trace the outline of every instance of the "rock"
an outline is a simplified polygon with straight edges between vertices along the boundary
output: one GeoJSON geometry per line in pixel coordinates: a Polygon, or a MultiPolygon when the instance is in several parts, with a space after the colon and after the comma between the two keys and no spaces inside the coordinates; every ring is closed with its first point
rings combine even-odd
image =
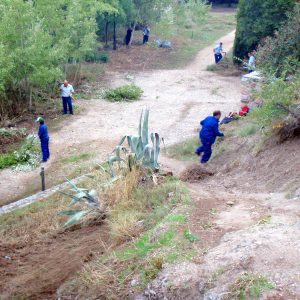
{"type": "Polygon", "coordinates": [[[219,295],[212,291],[209,291],[205,293],[203,297],[203,300],[220,300],[220,299],[219,295]]]}
{"type": "Polygon", "coordinates": [[[236,203],[233,201],[228,201],[226,204],[226,205],[231,206],[232,206],[236,203]]]}
{"type": "Polygon", "coordinates": [[[132,288],[133,287],[134,287],[139,285],[140,283],[138,278],[134,278],[134,280],[133,278],[130,284],[132,288]]]}
{"type": "Polygon", "coordinates": [[[295,196],[296,198],[300,198],[300,188],[298,188],[295,192],[295,196]]]}

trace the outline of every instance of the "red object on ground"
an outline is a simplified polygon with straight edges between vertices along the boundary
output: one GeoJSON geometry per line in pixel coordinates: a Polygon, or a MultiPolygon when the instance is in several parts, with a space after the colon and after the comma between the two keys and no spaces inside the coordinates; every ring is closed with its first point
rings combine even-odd
{"type": "Polygon", "coordinates": [[[246,116],[246,115],[249,111],[249,107],[247,106],[243,106],[245,107],[242,107],[241,111],[239,113],[240,116],[246,116]]]}

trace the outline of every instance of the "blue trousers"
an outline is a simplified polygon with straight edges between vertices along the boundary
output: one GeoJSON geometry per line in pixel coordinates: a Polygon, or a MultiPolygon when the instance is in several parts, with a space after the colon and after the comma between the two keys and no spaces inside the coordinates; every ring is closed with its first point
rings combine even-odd
{"type": "Polygon", "coordinates": [[[64,114],[67,114],[68,113],[68,109],[69,109],[69,113],[72,114],[73,114],[72,99],[70,96],[68,97],[62,97],[63,106],[63,110],[64,114]]]}
{"type": "Polygon", "coordinates": [[[215,63],[217,64],[221,61],[223,57],[222,54],[215,54],[215,63]]]}
{"type": "Polygon", "coordinates": [[[41,140],[41,147],[42,155],[42,159],[45,163],[49,158],[50,156],[49,145],[49,139],[45,139],[47,140],[41,140]]]}
{"type": "Polygon", "coordinates": [[[146,44],[148,42],[149,38],[149,36],[145,35],[143,37],[143,44],[146,44]]]}
{"type": "Polygon", "coordinates": [[[198,147],[196,151],[197,155],[201,155],[201,153],[203,153],[202,160],[201,158],[201,163],[207,163],[209,160],[212,154],[212,144],[209,142],[202,141],[202,145],[198,147]]]}

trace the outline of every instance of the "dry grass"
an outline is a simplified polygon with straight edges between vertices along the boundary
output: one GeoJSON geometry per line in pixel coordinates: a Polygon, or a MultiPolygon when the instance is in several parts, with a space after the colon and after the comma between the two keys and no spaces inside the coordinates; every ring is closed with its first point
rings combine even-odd
{"type": "Polygon", "coordinates": [[[138,211],[133,209],[128,211],[119,209],[112,212],[109,218],[109,224],[111,232],[111,236],[113,241],[117,246],[137,236],[143,231],[143,227],[138,223],[141,215],[138,211]]]}
{"type": "Polygon", "coordinates": [[[61,228],[62,217],[58,216],[58,212],[65,209],[67,203],[61,195],[56,194],[49,199],[47,199],[41,202],[37,202],[25,208],[16,210],[10,213],[0,216],[0,240],[4,241],[8,244],[21,244],[28,243],[54,232],[55,232],[61,228]]]}

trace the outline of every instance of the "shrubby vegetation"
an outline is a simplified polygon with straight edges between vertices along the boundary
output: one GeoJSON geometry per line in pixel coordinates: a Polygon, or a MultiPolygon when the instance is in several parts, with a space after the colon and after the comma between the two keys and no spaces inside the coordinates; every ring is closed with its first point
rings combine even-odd
{"type": "Polygon", "coordinates": [[[257,55],[259,68],[264,74],[267,80],[258,96],[263,99],[263,106],[252,114],[259,122],[263,126],[268,128],[270,127],[277,131],[282,141],[293,136],[300,134],[300,74],[299,70],[300,62],[300,39],[299,35],[300,23],[300,6],[298,3],[292,12],[289,13],[287,21],[279,28],[274,37],[267,37],[259,46],[257,55]]]}
{"type": "Polygon", "coordinates": [[[104,54],[97,54],[98,49],[97,34],[101,34],[102,25],[101,20],[128,25],[147,22],[153,20],[157,21],[162,13],[169,4],[170,0],[158,1],[130,0],[120,1],[76,0],[31,1],[14,0],[2,0],[0,6],[0,33],[1,37],[0,46],[0,121],[10,116],[22,113],[25,108],[34,109],[35,100],[42,95],[44,99],[55,92],[58,84],[65,76],[65,69],[69,63],[79,65],[75,72],[80,72],[80,63],[85,60],[107,62],[109,58],[104,54]]]}
{"type": "Polygon", "coordinates": [[[106,99],[113,102],[130,101],[138,100],[142,96],[143,92],[141,88],[133,84],[129,84],[131,85],[125,85],[118,87],[114,89],[110,89],[106,91],[105,91],[104,95],[105,99],[106,99]]]}
{"type": "Polygon", "coordinates": [[[40,148],[37,136],[29,135],[23,143],[18,150],[17,150],[2,154],[0,154],[0,170],[9,167],[14,167],[15,170],[20,171],[29,171],[35,168],[39,164],[40,158],[40,148]]]}
{"type": "Polygon", "coordinates": [[[293,12],[289,12],[287,21],[279,28],[274,37],[267,37],[261,44],[258,49],[257,58],[258,65],[264,72],[268,76],[272,78],[276,77],[279,78],[286,78],[299,72],[300,64],[300,5],[296,5],[293,12]]]}
{"type": "Polygon", "coordinates": [[[292,10],[295,4],[295,0],[254,0],[250,1],[246,0],[240,0],[238,7],[236,36],[234,46],[234,56],[240,58],[244,58],[248,52],[255,49],[263,38],[268,36],[272,36],[286,18],[286,13],[292,10]]]}

